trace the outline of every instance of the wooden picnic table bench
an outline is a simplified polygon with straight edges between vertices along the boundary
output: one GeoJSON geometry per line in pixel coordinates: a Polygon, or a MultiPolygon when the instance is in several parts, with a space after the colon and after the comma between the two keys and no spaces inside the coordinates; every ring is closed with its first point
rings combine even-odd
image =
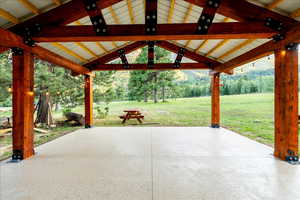
{"type": "Polygon", "coordinates": [[[128,120],[132,119],[136,119],[141,123],[143,123],[142,119],[143,121],[144,117],[139,110],[124,110],[125,113],[127,113],[121,116],[119,116],[121,120],[122,119],[123,119],[122,124],[123,124],[128,120]]]}

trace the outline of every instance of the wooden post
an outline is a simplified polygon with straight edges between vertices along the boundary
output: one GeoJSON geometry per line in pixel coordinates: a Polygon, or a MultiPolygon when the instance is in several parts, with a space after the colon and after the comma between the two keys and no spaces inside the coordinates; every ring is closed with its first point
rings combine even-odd
{"type": "Polygon", "coordinates": [[[219,128],[220,126],[220,74],[218,73],[216,74],[214,74],[211,79],[211,127],[214,128],[219,128]]]}
{"type": "Polygon", "coordinates": [[[29,52],[18,49],[14,49],[13,58],[13,136],[13,151],[12,160],[20,160],[25,159],[31,157],[34,153],[34,147],[33,142],[34,138],[33,129],[34,95],[33,89],[34,81],[34,62],[33,55],[29,52]]]}
{"type": "Polygon", "coordinates": [[[296,161],[293,159],[298,159],[298,50],[295,49],[289,50],[283,48],[275,51],[275,150],[274,155],[279,158],[283,160],[292,161],[296,161]]]}
{"type": "Polygon", "coordinates": [[[85,127],[90,129],[93,124],[93,77],[90,75],[85,75],[85,127]]]}

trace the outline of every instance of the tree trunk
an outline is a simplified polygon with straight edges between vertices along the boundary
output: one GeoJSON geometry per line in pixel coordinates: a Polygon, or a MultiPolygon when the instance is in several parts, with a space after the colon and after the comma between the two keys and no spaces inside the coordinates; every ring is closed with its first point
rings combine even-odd
{"type": "Polygon", "coordinates": [[[146,90],[144,93],[144,101],[145,103],[148,102],[148,95],[146,90]]]}
{"type": "Polygon", "coordinates": [[[157,103],[157,75],[155,72],[154,78],[154,82],[153,97],[154,103],[157,103]]]}
{"type": "Polygon", "coordinates": [[[163,85],[162,88],[162,99],[164,103],[165,101],[165,85],[163,85]]]}
{"type": "Polygon", "coordinates": [[[50,97],[48,93],[46,92],[42,92],[39,97],[39,100],[37,106],[37,116],[35,122],[35,124],[42,123],[40,124],[45,124],[49,126],[49,125],[53,124],[52,112],[51,111],[50,97]]]}

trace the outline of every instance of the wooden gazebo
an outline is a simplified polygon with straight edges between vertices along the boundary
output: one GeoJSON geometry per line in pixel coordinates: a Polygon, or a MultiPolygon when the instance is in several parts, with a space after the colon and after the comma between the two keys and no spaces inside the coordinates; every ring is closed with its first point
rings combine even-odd
{"type": "Polygon", "coordinates": [[[300,39],[300,25],[297,19],[300,15],[300,1],[282,0],[259,0],[255,1],[237,0],[105,0],[73,0],[69,1],[55,0],[40,1],[34,0],[1,0],[0,6],[0,53],[12,48],[13,54],[13,159],[26,159],[34,154],[33,141],[33,105],[34,93],[33,88],[34,56],[72,71],[74,75],[85,75],[85,113],[86,127],[92,126],[93,120],[92,108],[93,96],[92,85],[93,71],[102,70],[167,70],[208,69],[212,78],[212,127],[217,129],[220,125],[220,106],[219,79],[220,73],[232,74],[234,68],[254,60],[275,53],[275,156],[288,161],[298,159],[298,56],[297,43],[300,39]],[[154,62],[154,47],[156,45],[178,54],[173,63],[158,64],[154,62]],[[125,55],[147,45],[148,47],[148,64],[130,64],[125,55]],[[117,58],[121,58],[122,64],[109,64],[117,58]],[[181,62],[183,57],[190,59],[189,63],[181,62]]]}

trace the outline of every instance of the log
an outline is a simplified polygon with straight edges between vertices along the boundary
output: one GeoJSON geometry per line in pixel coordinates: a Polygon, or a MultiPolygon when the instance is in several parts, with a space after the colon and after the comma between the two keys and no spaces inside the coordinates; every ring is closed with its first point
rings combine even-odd
{"type": "Polygon", "coordinates": [[[63,116],[65,116],[67,120],[65,122],[75,121],[78,125],[82,125],[86,124],[84,123],[85,119],[84,121],[84,116],[81,114],[76,113],[72,112],[67,112],[63,114],[65,115],[63,116]]]}
{"type": "Polygon", "coordinates": [[[3,117],[5,118],[0,118],[0,128],[4,129],[11,128],[12,128],[12,117],[3,117]]]}

